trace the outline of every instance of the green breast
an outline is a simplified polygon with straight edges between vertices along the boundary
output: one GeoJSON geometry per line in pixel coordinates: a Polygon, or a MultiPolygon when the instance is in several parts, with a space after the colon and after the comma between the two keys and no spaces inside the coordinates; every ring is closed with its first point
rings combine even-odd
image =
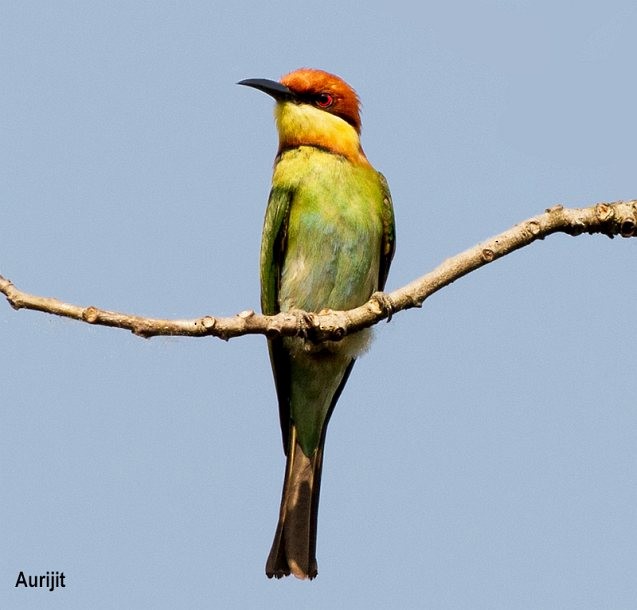
{"type": "Polygon", "coordinates": [[[300,147],[283,154],[275,169],[273,184],[290,190],[291,198],[287,231],[287,239],[279,290],[279,303],[283,311],[294,307],[314,312],[324,308],[347,309],[363,304],[377,288],[382,235],[382,204],[384,195],[378,173],[372,167],[355,165],[343,157],[311,147],[300,147]]]}

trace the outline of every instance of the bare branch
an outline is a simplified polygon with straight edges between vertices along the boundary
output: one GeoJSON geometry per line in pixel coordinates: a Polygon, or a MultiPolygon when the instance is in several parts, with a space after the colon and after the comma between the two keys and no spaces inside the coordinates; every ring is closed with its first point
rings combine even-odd
{"type": "Polygon", "coordinates": [[[0,289],[14,309],[30,309],[95,324],[127,329],[139,336],[148,338],[159,335],[176,335],[197,337],[214,336],[225,340],[247,334],[263,334],[269,336],[305,336],[315,341],[340,339],[346,335],[373,325],[399,311],[421,306],[425,299],[442,288],[469,273],[501,257],[554,233],[560,232],[575,236],[585,233],[627,237],[637,237],[637,200],[625,202],[600,203],[591,207],[568,209],[558,205],[535,217],[531,218],[492,238],[446,260],[430,272],[407,285],[390,293],[375,293],[364,305],[348,311],[326,311],[318,314],[299,311],[286,312],[271,316],[260,315],[251,310],[242,312],[232,317],[218,317],[207,315],[193,320],[172,320],[156,319],[103,310],[93,306],[84,307],[65,303],[53,298],[30,295],[18,289],[8,280],[0,275],[0,289]]]}

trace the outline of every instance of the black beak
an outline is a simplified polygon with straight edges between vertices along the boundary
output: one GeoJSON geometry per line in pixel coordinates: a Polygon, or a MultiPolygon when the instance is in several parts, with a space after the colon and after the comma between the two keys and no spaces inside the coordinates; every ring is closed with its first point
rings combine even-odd
{"type": "Polygon", "coordinates": [[[267,79],[246,79],[238,82],[237,84],[255,88],[273,97],[275,100],[280,101],[288,99],[292,99],[293,95],[292,91],[280,83],[279,82],[267,79]]]}

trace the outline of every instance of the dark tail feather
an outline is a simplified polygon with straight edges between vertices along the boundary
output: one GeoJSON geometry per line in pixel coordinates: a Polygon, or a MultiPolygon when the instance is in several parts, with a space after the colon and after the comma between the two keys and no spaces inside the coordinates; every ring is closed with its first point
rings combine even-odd
{"type": "Polygon", "coordinates": [[[306,578],[313,579],[318,573],[315,554],[316,550],[317,523],[324,436],[314,455],[308,458],[296,441],[296,430],[293,424],[290,429],[290,445],[288,449],[286,469],[278,524],[271,550],[266,563],[266,575],[270,578],[274,577],[279,578],[292,574],[298,578],[306,578]]]}

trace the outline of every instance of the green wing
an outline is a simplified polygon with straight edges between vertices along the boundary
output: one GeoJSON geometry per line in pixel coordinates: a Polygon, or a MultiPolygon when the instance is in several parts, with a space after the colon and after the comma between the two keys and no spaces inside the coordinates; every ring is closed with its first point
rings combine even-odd
{"type": "Polygon", "coordinates": [[[387,181],[383,175],[378,171],[381,184],[383,195],[382,215],[383,233],[381,244],[378,290],[383,290],[385,285],[391,263],[395,250],[395,224],[392,200],[387,181]]]}
{"type": "Polygon", "coordinates": [[[264,223],[261,247],[260,260],[261,290],[261,302],[262,312],[268,316],[279,312],[278,296],[287,238],[287,228],[292,195],[289,190],[278,187],[273,187],[270,193],[264,223]]]}
{"type": "MultiPolygon", "coordinates": [[[[261,302],[262,312],[267,315],[273,315],[280,311],[278,298],[283,264],[287,242],[288,221],[292,197],[291,190],[273,186],[269,197],[263,229],[260,258],[261,292],[261,302]]],[[[288,351],[284,347],[281,337],[267,340],[279,406],[279,413],[284,451],[287,455],[290,420],[290,367],[288,351]]]]}

